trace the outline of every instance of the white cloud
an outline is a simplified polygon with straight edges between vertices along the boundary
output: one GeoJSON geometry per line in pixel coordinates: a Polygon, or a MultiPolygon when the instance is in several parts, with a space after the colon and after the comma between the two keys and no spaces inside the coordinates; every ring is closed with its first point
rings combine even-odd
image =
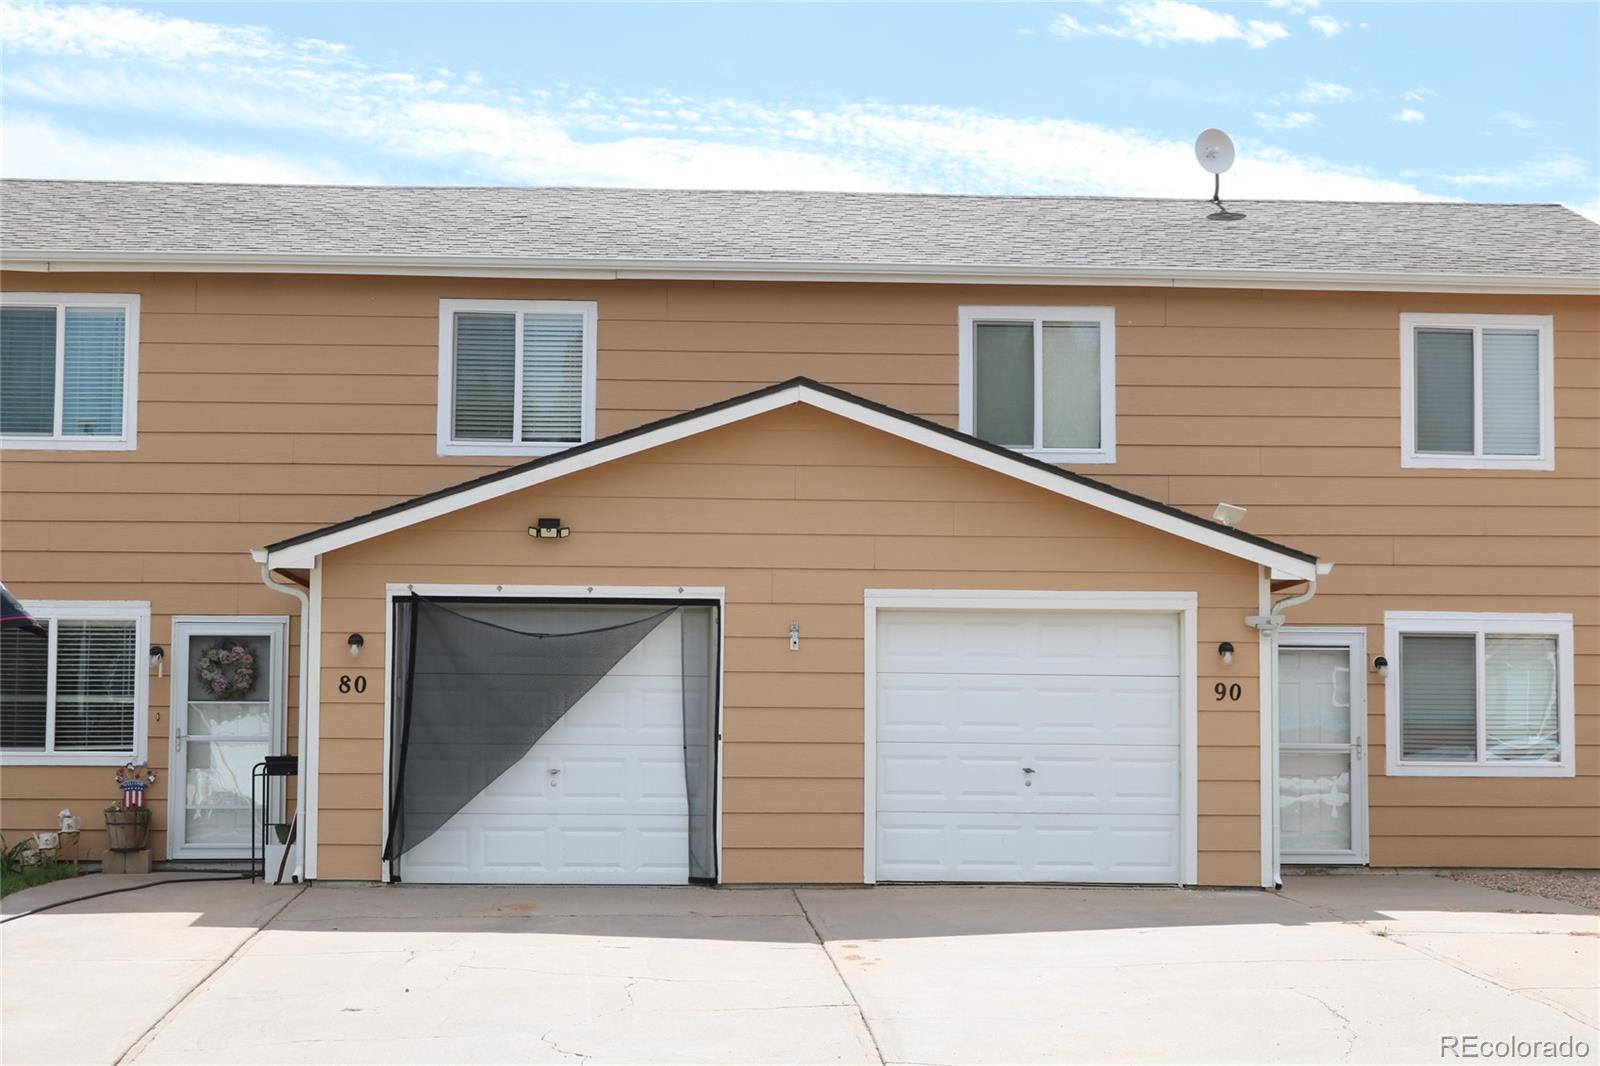
{"type": "MultiPolygon", "coordinates": [[[[421,164],[431,180],[695,187],[744,187],[1201,197],[1210,192],[1188,140],[1060,118],[1003,116],[970,109],[873,103],[815,109],[777,101],[686,98],[668,93],[622,96],[569,86],[482,86],[449,71],[384,70],[322,45],[317,63],[298,62],[304,43],[269,35],[251,39],[267,56],[235,53],[213,65],[168,62],[166,51],[97,62],[50,60],[80,26],[74,9],[34,5],[34,18],[59,17],[65,29],[34,25],[27,40],[46,43],[35,49],[14,43],[2,76],[11,125],[4,148],[8,173],[46,176],[289,181],[358,181],[336,163],[285,147],[313,139],[375,171],[400,163],[409,176],[421,164]],[[194,125],[198,139],[226,127],[232,147],[201,146],[171,132],[158,139],[97,135],[16,112],[28,100],[104,119],[136,113],[154,116],[169,130],[194,125]]],[[[1228,184],[1230,196],[1357,200],[1433,199],[1414,183],[1245,140],[1228,184]]],[[[216,30],[214,39],[233,40],[227,27],[216,30]]]]}
{"type": "Polygon", "coordinates": [[[1064,37],[1091,35],[1130,39],[1142,44],[1194,43],[1207,44],[1222,41],[1241,41],[1253,48],[1260,48],[1291,35],[1280,22],[1253,19],[1241,21],[1233,15],[1179,0],[1143,0],[1113,5],[1111,11],[1118,20],[1087,24],[1068,14],[1060,14],[1051,26],[1052,33],[1064,37]]]}
{"type": "Polygon", "coordinates": [[[1443,180],[1453,185],[1465,187],[1504,187],[1539,188],[1581,181],[1589,175],[1588,165],[1580,158],[1568,154],[1545,160],[1526,162],[1496,171],[1441,176],[1443,180]]]}
{"type": "Polygon", "coordinates": [[[1431,89],[1423,87],[1419,87],[1407,91],[1402,95],[1402,99],[1408,102],[1422,102],[1431,97],[1437,95],[1435,91],[1431,89]]]}
{"type": "Polygon", "coordinates": [[[1276,130],[1290,130],[1310,125],[1316,122],[1316,115],[1310,112],[1299,111],[1278,115],[1260,112],[1255,112],[1254,117],[1259,124],[1266,128],[1276,130]]]}
{"type": "Polygon", "coordinates": [[[99,58],[136,58],[176,64],[205,57],[260,59],[292,53],[298,57],[339,54],[345,48],[312,38],[295,41],[290,47],[264,29],[247,26],[225,26],[102,4],[66,5],[19,3],[8,0],[0,5],[0,18],[5,24],[4,46],[45,54],[78,55],[99,58]]]}
{"type": "Polygon", "coordinates": [[[1326,15],[1319,15],[1308,18],[1308,24],[1326,38],[1330,38],[1340,34],[1347,24],[1341,22],[1337,19],[1326,15]]]}
{"type": "Polygon", "coordinates": [[[1416,109],[1406,108],[1391,115],[1391,119],[1396,122],[1410,124],[1419,124],[1425,122],[1427,116],[1422,112],[1416,109]]]}
{"type": "Polygon", "coordinates": [[[1290,94],[1289,98],[1304,103],[1347,103],[1359,99],[1362,95],[1359,91],[1338,83],[1317,81],[1306,81],[1305,87],[1296,93],[1290,94]]]}
{"type": "Polygon", "coordinates": [[[9,178],[172,180],[290,184],[353,183],[369,180],[329,160],[293,160],[271,153],[221,151],[174,141],[132,140],[98,137],[62,128],[40,119],[12,114],[0,129],[0,172],[9,178]]]}
{"type": "Polygon", "coordinates": [[[1510,111],[1502,111],[1493,116],[1496,122],[1522,132],[1527,132],[1536,128],[1538,124],[1537,120],[1525,115],[1510,111]]]}

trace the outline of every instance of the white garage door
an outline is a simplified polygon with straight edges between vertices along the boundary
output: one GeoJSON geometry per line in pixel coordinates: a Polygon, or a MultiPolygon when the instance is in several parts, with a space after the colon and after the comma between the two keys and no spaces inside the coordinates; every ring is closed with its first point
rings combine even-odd
{"type": "Polygon", "coordinates": [[[403,868],[407,882],[474,883],[519,883],[687,884],[688,808],[684,768],[681,621],[676,613],[661,622],[516,763],[433,834],[404,855],[403,868]]]}
{"type": "Polygon", "coordinates": [[[876,870],[878,880],[1175,883],[1180,880],[1180,762],[1179,629],[1177,615],[1087,612],[886,610],[877,613],[876,870]]]}

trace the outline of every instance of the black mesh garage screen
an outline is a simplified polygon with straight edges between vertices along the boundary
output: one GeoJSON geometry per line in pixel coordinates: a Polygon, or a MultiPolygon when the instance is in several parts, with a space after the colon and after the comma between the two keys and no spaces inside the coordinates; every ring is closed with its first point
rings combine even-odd
{"type": "Polygon", "coordinates": [[[390,816],[384,855],[396,880],[402,879],[405,854],[426,839],[513,765],[634,648],[670,616],[680,617],[684,764],[688,814],[688,867],[690,880],[715,881],[714,809],[715,805],[716,607],[704,605],[570,603],[433,599],[413,595],[395,601],[393,705],[391,709],[390,816]]]}

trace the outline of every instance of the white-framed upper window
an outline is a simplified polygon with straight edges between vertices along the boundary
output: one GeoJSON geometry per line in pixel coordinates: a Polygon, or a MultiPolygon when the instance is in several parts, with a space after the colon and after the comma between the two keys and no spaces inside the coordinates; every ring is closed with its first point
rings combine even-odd
{"type": "Polygon", "coordinates": [[[147,758],[149,607],[148,602],[22,601],[23,608],[37,621],[37,628],[0,628],[0,765],[115,765],[147,758]]]}
{"type": "Polygon", "coordinates": [[[1555,464],[1553,321],[1550,316],[1406,313],[1401,315],[1401,389],[1402,467],[1413,468],[1552,470],[1555,464]]]}
{"type": "Polygon", "coordinates": [[[137,379],[139,296],[128,294],[52,293],[8,292],[0,295],[0,448],[47,450],[133,450],[136,445],[137,379]]]}
{"type": "Polygon", "coordinates": [[[440,300],[438,450],[440,455],[544,455],[594,438],[597,309],[595,302],[471,300],[440,300]]]}
{"type": "Polygon", "coordinates": [[[1114,309],[1102,307],[965,306],[959,310],[959,429],[991,443],[1005,446],[1046,461],[1061,463],[1109,463],[1115,460],[1114,309]]]}
{"type": "Polygon", "coordinates": [[[1387,773],[1393,776],[1571,776],[1575,775],[1573,618],[1570,614],[1522,614],[1385,612],[1387,773]]]}

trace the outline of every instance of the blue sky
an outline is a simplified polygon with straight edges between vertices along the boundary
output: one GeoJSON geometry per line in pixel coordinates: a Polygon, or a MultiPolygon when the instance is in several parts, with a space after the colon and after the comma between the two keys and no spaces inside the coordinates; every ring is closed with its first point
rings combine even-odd
{"type": "Polygon", "coordinates": [[[1234,134],[1241,157],[1224,190],[1242,198],[1552,200],[1600,214],[1600,5],[1521,3],[1362,4],[1290,0],[1253,4],[1117,1],[1067,4],[693,5],[95,4],[3,3],[3,170],[9,176],[304,182],[587,184],[1194,196],[1210,194],[1189,147],[1197,131],[1214,124],[1234,134]]]}

